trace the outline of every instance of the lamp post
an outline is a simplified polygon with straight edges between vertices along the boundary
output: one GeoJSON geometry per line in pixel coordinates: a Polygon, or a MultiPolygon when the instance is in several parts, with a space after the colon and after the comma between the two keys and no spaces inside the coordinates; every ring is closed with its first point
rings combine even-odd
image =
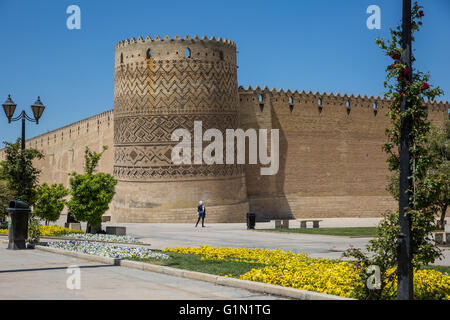
{"type": "MultiPolygon", "coordinates": [[[[24,110],[17,117],[13,118],[16,107],[17,106],[12,99],[10,95],[8,95],[8,99],[2,105],[3,108],[9,123],[21,120],[22,122],[22,127],[21,146],[22,152],[25,148],[25,128],[26,120],[39,124],[39,120],[43,113],[45,107],[40,100],[39,96],[36,101],[31,106],[32,111],[34,116],[34,119],[28,116],[24,110]]],[[[24,166],[24,159],[22,153],[22,173],[25,169],[24,166]]],[[[24,188],[24,182],[22,179],[22,187],[24,188]]]]}
{"type": "MultiPolygon", "coordinates": [[[[411,236],[411,217],[406,213],[407,208],[411,208],[410,198],[411,182],[410,151],[409,149],[411,141],[411,117],[409,116],[402,120],[401,127],[399,156],[400,160],[399,199],[399,220],[400,232],[398,238],[398,277],[397,300],[413,300],[413,276],[412,259],[411,236]]],[[[401,56],[401,62],[406,65],[409,70],[407,77],[409,83],[412,79],[412,44],[411,25],[412,21],[411,12],[411,0],[403,0],[402,37],[402,46],[403,52],[401,56]]],[[[411,107],[411,103],[408,102],[405,95],[401,102],[401,112],[404,113],[411,107]]]]}
{"type": "Polygon", "coordinates": [[[25,126],[26,120],[39,124],[39,120],[43,113],[45,107],[40,100],[40,97],[38,97],[34,104],[30,105],[34,116],[34,119],[28,116],[24,110],[21,113],[17,118],[13,118],[15,110],[17,105],[16,105],[8,94],[8,98],[2,106],[6,115],[8,119],[8,123],[17,121],[22,120],[22,150],[26,149],[25,148],[25,126]]]}

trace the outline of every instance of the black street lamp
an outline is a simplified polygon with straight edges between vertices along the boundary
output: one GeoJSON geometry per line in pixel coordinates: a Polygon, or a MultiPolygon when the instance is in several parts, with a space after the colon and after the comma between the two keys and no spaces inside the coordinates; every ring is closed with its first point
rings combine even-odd
{"type": "Polygon", "coordinates": [[[25,148],[25,124],[26,120],[39,124],[39,120],[43,113],[45,107],[40,100],[40,97],[36,100],[34,104],[30,105],[34,116],[34,119],[28,116],[24,110],[21,113],[17,118],[13,118],[15,110],[17,105],[16,105],[8,94],[8,98],[2,106],[3,108],[9,123],[17,121],[22,120],[22,150],[26,149],[25,148]]]}
{"type": "MultiPolygon", "coordinates": [[[[28,236],[28,215],[30,211],[28,204],[18,201],[11,201],[8,213],[11,219],[11,224],[9,228],[9,242],[8,249],[25,249],[25,241],[28,236]]],[[[21,167],[21,173],[20,182],[23,193],[26,193],[25,173],[26,165],[24,153],[25,147],[25,128],[26,120],[38,124],[39,120],[43,113],[45,107],[40,100],[40,96],[31,106],[34,117],[34,119],[28,116],[24,110],[20,114],[18,117],[13,118],[15,110],[17,106],[8,94],[8,98],[2,106],[3,108],[9,123],[22,120],[22,128],[21,149],[22,151],[20,155],[21,167]]]]}

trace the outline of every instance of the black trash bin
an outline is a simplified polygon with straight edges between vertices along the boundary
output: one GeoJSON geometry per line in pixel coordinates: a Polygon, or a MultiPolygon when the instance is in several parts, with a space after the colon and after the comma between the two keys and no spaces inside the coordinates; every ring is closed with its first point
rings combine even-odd
{"type": "Polygon", "coordinates": [[[19,201],[14,200],[10,202],[8,210],[8,214],[10,218],[10,222],[8,233],[9,244],[7,249],[16,250],[26,249],[26,240],[28,236],[28,222],[29,214],[31,211],[27,203],[19,201]]]}
{"type": "Polygon", "coordinates": [[[247,229],[255,229],[256,219],[256,214],[252,212],[248,212],[247,215],[247,229]]]}

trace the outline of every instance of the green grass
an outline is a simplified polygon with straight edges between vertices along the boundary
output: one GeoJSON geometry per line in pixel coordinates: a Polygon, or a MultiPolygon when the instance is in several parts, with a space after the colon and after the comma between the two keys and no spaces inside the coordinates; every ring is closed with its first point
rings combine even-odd
{"type": "Polygon", "coordinates": [[[255,231],[270,232],[297,233],[306,234],[328,235],[337,236],[370,237],[374,237],[376,234],[376,227],[349,227],[347,228],[301,228],[279,229],[260,229],[255,231]]]}
{"type": "Polygon", "coordinates": [[[266,265],[254,263],[249,263],[230,261],[200,260],[201,256],[189,254],[183,254],[171,252],[164,252],[156,250],[152,250],[152,251],[164,253],[170,256],[169,260],[147,259],[143,259],[135,258],[130,260],[146,262],[170,267],[200,272],[217,275],[221,274],[224,275],[231,275],[234,277],[239,277],[254,268],[262,268],[266,265]]]}
{"type": "Polygon", "coordinates": [[[435,270],[440,272],[449,274],[450,276],[450,266],[433,266],[429,265],[431,266],[426,266],[422,267],[422,269],[429,270],[435,270]]]}

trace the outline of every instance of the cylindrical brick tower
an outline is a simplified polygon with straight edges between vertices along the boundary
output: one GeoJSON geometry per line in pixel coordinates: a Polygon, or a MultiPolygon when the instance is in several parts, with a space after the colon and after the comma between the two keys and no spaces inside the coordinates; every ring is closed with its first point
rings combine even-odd
{"type": "MultiPolygon", "coordinates": [[[[171,140],[172,131],[181,128],[190,131],[194,142],[194,121],[202,121],[203,131],[212,128],[219,129],[225,137],[225,129],[237,129],[239,122],[237,110],[238,104],[238,93],[235,43],[224,39],[189,37],[161,38],[157,36],[154,40],[149,37],[121,41],[115,47],[114,140],[115,149],[114,164],[114,174],[118,181],[112,211],[112,221],[121,222],[195,222],[198,200],[204,200],[207,210],[206,222],[243,222],[248,208],[243,165],[209,164],[173,164],[171,157],[172,148],[179,143],[171,140]]],[[[210,142],[203,142],[204,148],[210,142]]]]}

